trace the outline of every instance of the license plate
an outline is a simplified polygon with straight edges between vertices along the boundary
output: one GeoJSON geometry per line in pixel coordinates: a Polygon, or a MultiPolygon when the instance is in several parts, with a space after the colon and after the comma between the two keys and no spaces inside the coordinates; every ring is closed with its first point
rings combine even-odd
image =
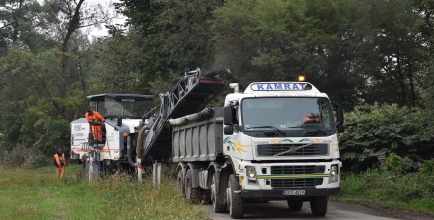
{"type": "Polygon", "coordinates": [[[283,190],[282,195],[305,195],[305,190],[283,190]]]}

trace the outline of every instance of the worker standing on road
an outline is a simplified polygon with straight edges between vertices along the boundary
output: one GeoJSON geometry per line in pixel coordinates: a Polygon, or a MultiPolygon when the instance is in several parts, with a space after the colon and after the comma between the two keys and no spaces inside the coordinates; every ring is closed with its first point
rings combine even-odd
{"type": "Polygon", "coordinates": [[[85,117],[87,120],[91,125],[92,133],[95,140],[102,141],[102,127],[101,122],[103,122],[106,120],[96,111],[91,110],[93,109],[89,109],[85,115],[85,117]]]}
{"type": "Polygon", "coordinates": [[[58,148],[57,152],[54,156],[54,164],[56,167],[56,172],[57,178],[61,178],[64,176],[66,164],[66,160],[65,155],[62,148],[58,148]]]}

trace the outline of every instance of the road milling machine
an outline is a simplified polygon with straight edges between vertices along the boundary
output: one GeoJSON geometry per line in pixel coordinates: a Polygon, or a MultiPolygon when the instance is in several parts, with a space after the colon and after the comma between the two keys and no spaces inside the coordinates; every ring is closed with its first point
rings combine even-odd
{"type": "Polygon", "coordinates": [[[203,77],[200,68],[186,72],[182,78],[170,92],[158,95],[161,101],[159,106],[152,107],[154,95],[128,94],[116,94],[110,93],[87,96],[90,101],[90,108],[100,113],[106,119],[102,123],[102,141],[94,140],[91,125],[84,117],[70,122],[71,140],[71,159],[77,160],[83,164],[82,175],[92,181],[104,174],[110,175],[114,178],[118,178],[128,173],[137,172],[143,176],[146,167],[152,165],[155,161],[167,163],[171,160],[172,146],[172,138],[171,127],[165,122],[170,118],[176,118],[197,112],[202,109],[218,94],[227,86],[227,81],[221,78],[231,76],[229,70],[212,72],[203,77]]]}

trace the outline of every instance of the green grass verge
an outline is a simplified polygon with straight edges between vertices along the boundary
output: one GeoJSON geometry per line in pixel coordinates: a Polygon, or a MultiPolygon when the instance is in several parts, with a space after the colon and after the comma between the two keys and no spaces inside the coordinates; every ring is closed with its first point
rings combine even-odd
{"type": "MultiPolygon", "coordinates": [[[[175,219],[208,219],[200,205],[193,205],[187,202],[174,188],[172,179],[163,179],[160,187],[154,187],[150,179],[145,179],[143,183],[126,180],[101,180],[90,183],[85,180],[77,179],[75,175],[81,166],[76,165],[67,167],[65,179],[55,179],[55,167],[47,167],[36,169],[29,169],[0,167],[0,219],[175,219]]],[[[342,191],[340,195],[331,198],[340,201],[363,202],[374,203],[384,206],[402,209],[434,213],[434,176],[429,174],[415,173],[408,175],[396,175],[391,172],[374,169],[363,172],[357,175],[349,173],[342,175],[342,191]]]]}
{"type": "Polygon", "coordinates": [[[431,174],[417,172],[406,175],[396,175],[392,172],[375,169],[371,170],[368,170],[357,175],[349,173],[342,175],[342,180],[341,182],[342,190],[340,195],[332,197],[332,199],[340,201],[362,202],[375,203],[383,206],[401,209],[434,213],[434,176],[431,174]]]}
{"type": "Polygon", "coordinates": [[[61,179],[55,178],[55,167],[46,167],[38,169],[29,169],[0,167],[0,219],[172,219],[208,219],[201,206],[189,204],[173,187],[173,179],[163,179],[160,187],[154,187],[151,180],[145,179],[142,183],[126,180],[101,180],[90,183],[85,180],[77,179],[75,175],[81,166],[67,166],[65,178],[61,179]]]}

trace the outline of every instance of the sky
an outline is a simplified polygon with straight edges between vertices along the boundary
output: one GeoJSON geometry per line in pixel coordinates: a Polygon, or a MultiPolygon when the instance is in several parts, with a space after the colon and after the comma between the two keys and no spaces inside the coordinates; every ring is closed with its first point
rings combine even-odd
{"type": "MultiPolygon", "coordinates": [[[[90,27],[89,29],[90,31],[89,38],[91,41],[93,37],[95,37],[105,36],[109,33],[107,33],[107,29],[103,25],[100,30],[94,27],[90,27]]],[[[112,9],[110,10],[114,10],[113,6],[110,6],[110,3],[119,2],[119,0],[87,0],[85,1],[89,4],[96,4],[100,3],[103,7],[110,8],[112,9]]],[[[114,19],[112,24],[123,24],[125,20],[125,18],[120,17],[115,19],[114,19]]]]}

